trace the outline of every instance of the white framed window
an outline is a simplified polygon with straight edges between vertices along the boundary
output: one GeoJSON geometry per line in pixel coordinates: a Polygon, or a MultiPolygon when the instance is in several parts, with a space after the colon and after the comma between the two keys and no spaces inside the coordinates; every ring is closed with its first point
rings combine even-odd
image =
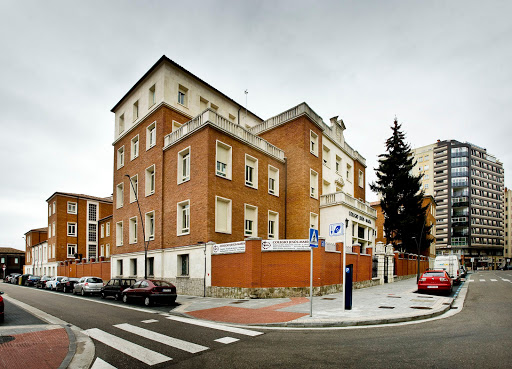
{"type": "Polygon", "coordinates": [[[424,168],[425,171],[429,169],[429,165],[425,165],[424,168]]]}
{"type": "Polygon", "coordinates": [[[51,238],[52,237],[51,224],[48,226],[48,238],[51,238]]]}
{"type": "Polygon", "coordinates": [[[258,233],[258,209],[256,206],[245,204],[244,213],[244,235],[248,237],[257,237],[258,233]]]}
{"type": "Polygon", "coordinates": [[[179,85],[178,88],[178,103],[184,106],[187,106],[188,104],[188,89],[185,87],[181,85],[179,85]]]}
{"type": "Polygon", "coordinates": [[[153,106],[156,102],[156,85],[153,85],[153,86],[149,88],[148,97],[148,107],[149,107],[153,106]]]}
{"type": "Polygon", "coordinates": [[[48,207],[48,216],[50,217],[52,215],[51,206],[50,204],[48,207]]]}
{"type": "Polygon", "coordinates": [[[123,246],[123,221],[120,221],[116,223],[116,246],[123,246]]]}
{"type": "Polygon", "coordinates": [[[137,217],[133,217],[129,219],[129,242],[130,244],[137,243],[137,217]]]}
{"type": "Polygon", "coordinates": [[[177,261],[178,271],[177,271],[179,276],[188,276],[189,274],[189,254],[181,254],[177,256],[178,260],[177,261]]]}
{"type": "Polygon", "coordinates": [[[67,225],[67,236],[75,237],[77,236],[76,223],[68,222],[67,225]]]}
{"type": "Polygon", "coordinates": [[[105,225],[103,224],[101,224],[100,231],[100,238],[104,238],[105,236],[105,225]]]}
{"type": "Polygon", "coordinates": [[[118,134],[121,134],[125,130],[124,113],[119,116],[118,125],[118,134]]]}
{"type": "Polygon", "coordinates": [[[54,236],[55,237],[56,236],[55,227],[55,220],[52,224],[52,233],[54,236]]]}
{"type": "Polygon", "coordinates": [[[153,165],[145,169],[145,196],[149,196],[155,193],[155,166],[153,163],[153,165]]]}
{"type": "Polygon", "coordinates": [[[310,132],[310,151],[313,155],[318,156],[318,135],[314,132],[311,129],[310,132]]]}
{"type": "Polygon", "coordinates": [[[121,259],[122,260],[117,260],[117,275],[119,276],[123,276],[123,260],[121,259]]]}
{"type": "Polygon", "coordinates": [[[57,213],[56,212],[56,201],[54,201],[53,204],[53,214],[57,213]]]}
{"type": "Polygon", "coordinates": [[[279,237],[279,214],[276,212],[268,210],[268,239],[278,239],[279,237]]]}
{"type": "Polygon", "coordinates": [[[232,214],[232,200],[216,196],[215,211],[215,231],[219,233],[224,233],[231,234],[232,214]]]}
{"type": "Polygon", "coordinates": [[[318,214],[311,212],[310,215],[310,228],[317,229],[318,231],[318,214]]]}
{"type": "Polygon", "coordinates": [[[152,211],[145,214],[145,228],[146,241],[150,241],[154,240],[155,236],[155,213],[156,212],[152,211]]]}
{"type": "Polygon", "coordinates": [[[93,244],[89,244],[88,247],[88,257],[91,258],[96,258],[97,256],[97,245],[93,244]]]}
{"type": "Polygon", "coordinates": [[[342,159],[338,156],[336,154],[336,169],[335,167],[336,173],[341,174],[342,166],[342,159]]]}
{"type": "Polygon", "coordinates": [[[104,245],[101,245],[100,248],[100,256],[105,256],[104,251],[104,245]]]}
{"type": "Polygon", "coordinates": [[[88,224],[88,241],[91,242],[96,242],[97,240],[97,228],[96,224],[88,224]]]}
{"type": "Polygon", "coordinates": [[[146,150],[148,150],[154,146],[156,145],[156,121],[155,121],[146,128],[146,150]]]}
{"type": "Polygon", "coordinates": [[[315,199],[318,198],[318,173],[312,169],[310,169],[310,197],[315,198],[315,199]]]}
{"type": "Polygon", "coordinates": [[[324,144],[322,154],[322,158],[323,164],[329,168],[330,168],[330,149],[326,146],[324,144]]]}
{"type": "Polygon", "coordinates": [[[133,160],[139,156],[139,135],[137,135],[131,139],[131,151],[130,156],[131,160],[133,160]]]}
{"type": "Polygon", "coordinates": [[[177,162],[178,166],[177,170],[178,172],[177,179],[178,177],[178,184],[185,182],[189,180],[190,180],[190,147],[187,147],[187,148],[183,150],[178,153],[178,158],[177,162]]]}
{"type": "Polygon", "coordinates": [[[172,123],[171,132],[173,132],[180,128],[183,124],[173,120],[172,123]]]}
{"type": "Polygon", "coordinates": [[[96,203],[88,203],[88,220],[91,221],[96,222],[97,220],[97,212],[98,204],[96,203]]]}
{"type": "Polygon", "coordinates": [[[75,202],[69,202],[68,200],[67,205],[67,213],[70,214],[77,214],[77,203],[75,202]]]}
{"type": "Polygon", "coordinates": [[[55,258],[55,251],[56,247],[55,249],[55,244],[52,245],[52,251],[51,249],[52,253],[51,258],[55,259],[53,258],[55,258]]]}
{"type": "Polygon", "coordinates": [[[359,170],[359,172],[358,183],[359,187],[363,188],[364,186],[364,174],[362,170],[359,170]]]}
{"type": "Polygon", "coordinates": [[[107,222],[106,225],[106,236],[109,237],[110,235],[110,222],[107,222]]]}
{"type": "Polygon", "coordinates": [[[138,194],[138,175],[136,175],[130,178],[130,203],[132,203],[136,201],[138,194]]]}
{"type": "Polygon", "coordinates": [[[177,204],[177,236],[183,235],[190,234],[190,200],[186,200],[177,204]]]}
{"type": "Polygon", "coordinates": [[[139,116],[139,107],[138,100],[134,102],[133,107],[133,121],[135,121],[139,116]]]}
{"type": "MultiPolygon", "coordinates": [[[[131,258],[130,261],[130,276],[137,276],[137,258],[131,258]]],[[[147,282],[142,282],[145,283],[147,284],[147,282]]],[[[141,284],[142,286],[142,283],[141,284]]]]}
{"type": "Polygon", "coordinates": [[[124,199],[124,183],[121,183],[116,186],[116,208],[120,208],[123,207],[124,199]]]}
{"type": "Polygon", "coordinates": [[[268,193],[275,196],[279,196],[279,169],[270,165],[268,167],[268,193]]]}
{"type": "Polygon", "coordinates": [[[117,169],[119,169],[124,166],[124,145],[117,150],[117,169]]]}
{"type": "Polygon", "coordinates": [[[67,258],[73,258],[75,257],[76,249],[77,244],[67,244],[67,258]]]}
{"type": "Polygon", "coordinates": [[[349,164],[347,164],[346,173],[346,178],[348,182],[352,182],[352,166],[349,164]]]}
{"type": "Polygon", "coordinates": [[[224,178],[231,179],[232,154],[232,147],[220,141],[217,141],[216,146],[216,175],[224,178]]]}
{"type": "Polygon", "coordinates": [[[256,189],[258,188],[258,160],[255,158],[251,156],[246,154],[245,157],[245,185],[256,189]]]}
{"type": "Polygon", "coordinates": [[[109,258],[111,254],[110,253],[110,244],[106,244],[106,250],[105,257],[109,258]]]}

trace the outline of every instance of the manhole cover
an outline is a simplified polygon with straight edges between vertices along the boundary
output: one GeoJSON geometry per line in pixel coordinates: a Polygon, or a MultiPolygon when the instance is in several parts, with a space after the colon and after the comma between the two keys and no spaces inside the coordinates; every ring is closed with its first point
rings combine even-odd
{"type": "Polygon", "coordinates": [[[0,336],[0,344],[6,343],[14,340],[15,338],[12,336],[0,336]]]}
{"type": "Polygon", "coordinates": [[[396,307],[386,306],[379,306],[379,308],[384,309],[393,309],[396,307]]]}

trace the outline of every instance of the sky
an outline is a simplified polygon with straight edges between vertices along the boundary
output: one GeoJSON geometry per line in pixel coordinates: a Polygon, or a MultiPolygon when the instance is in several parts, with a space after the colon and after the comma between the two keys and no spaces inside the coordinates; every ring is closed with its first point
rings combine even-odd
{"type": "MultiPolygon", "coordinates": [[[[103,197],[112,195],[114,115],[109,111],[161,56],[165,55],[242,105],[247,102],[248,109],[266,120],[304,101],[326,122],[338,115],[346,125],[345,138],[367,161],[367,184],[375,181],[378,156],[384,152],[394,118],[398,118],[410,146],[417,147],[435,143],[437,139],[467,141],[485,148],[503,163],[505,170],[505,186],[511,185],[508,173],[512,173],[512,153],[510,146],[512,135],[512,21],[512,1],[389,1],[383,0],[363,1],[183,1],[42,1],[0,0],[0,126],[3,138],[0,153],[0,246],[24,249],[24,234],[33,228],[47,227],[47,199],[56,191],[79,193],[103,197]]],[[[367,201],[377,199],[367,186],[367,201]]]]}

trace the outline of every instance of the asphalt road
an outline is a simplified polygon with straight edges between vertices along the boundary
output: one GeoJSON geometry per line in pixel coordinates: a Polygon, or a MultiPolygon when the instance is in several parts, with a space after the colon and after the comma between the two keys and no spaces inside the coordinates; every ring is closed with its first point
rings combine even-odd
{"type": "MultiPolygon", "coordinates": [[[[117,368],[259,368],[425,368],[508,368],[512,366],[512,271],[489,271],[471,274],[464,310],[448,318],[422,322],[418,324],[403,324],[394,326],[331,330],[272,330],[249,328],[250,332],[259,332],[263,334],[251,336],[234,332],[228,332],[168,319],[160,313],[168,311],[169,307],[146,308],[141,305],[129,305],[141,311],[122,308],[123,304],[108,300],[112,305],[102,304],[100,298],[80,297],[16,286],[0,285],[11,296],[90,332],[106,342],[111,336],[102,337],[103,332],[147,348],[164,356],[155,358],[156,365],[146,364],[95,339],[97,357],[117,368]],[[164,337],[172,337],[180,340],[180,348],[171,347],[164,337]],[[137,334],[148,335],[152,338],[144,338],[137,334]],[[155,332],[164,336],[154,336],[155,332]]],[[[134,353],[135,348],[126,352],[134,353]]]]}

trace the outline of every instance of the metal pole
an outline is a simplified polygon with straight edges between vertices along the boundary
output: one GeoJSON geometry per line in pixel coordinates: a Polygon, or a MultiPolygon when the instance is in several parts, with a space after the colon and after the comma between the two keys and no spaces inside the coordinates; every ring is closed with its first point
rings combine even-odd
{"type": "Polygon", "coordinates": [[[136,190],[135,192],[135,189],[130,177],[128,174],[125,174],[125,177],[127,177],[134,193],[138,208],[140,217],[141,219],[143,235],[143,244],[145,253],[144,264],[144,279],[147,279],[147,253],[148,245],[149,241],[146,242],[145,231],[144,222],[143,220],[139,202],[138,199],[138,195],[136,190]]]}
{"type": "Polygon", "coordinates": [[[348,230],[348,219],[346,219],[345,222],[345,232],[343,246],[343,268],[342,273],[343,279],[343,283],[342,304],[342,310],[345,311],[345,303],[346,283],[346,271],[345,273],[346,267],[346,242],[348,230]]]}
{"type": "Polygon", "coordinates": [[[310,247],[310,317],[312,317],[313,301],[313,257],[313,247],[310,247]]]}

